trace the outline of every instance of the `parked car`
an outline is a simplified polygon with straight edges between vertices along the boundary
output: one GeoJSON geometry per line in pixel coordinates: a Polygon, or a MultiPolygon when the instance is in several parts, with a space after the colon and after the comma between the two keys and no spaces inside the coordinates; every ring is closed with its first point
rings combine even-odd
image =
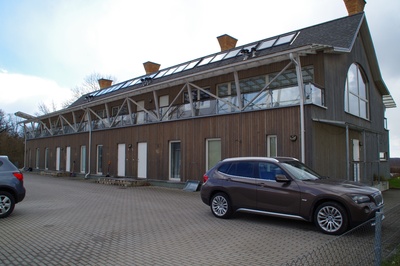
{"type": "Polygon", "coordinates": [[[260,214],[308,221],[313,222],[323,233],[339,235],[351,227],[375,217],[375,213],[383,210],[384,203],[381,190],[358,183],[344,180],[336,180],[321,176],[294,158],[282,158],[244,157],[226,159],[218,163],[203,176],[203,184],[201,190],[201,198],[204,203],[210,206],[212,214],[219,218],[228,218],[236,211],[260,214]]]}
{"type": "Polygon", "coordinates": [[[0,156],[0,218],[4,218],[8,216],[13,212],[15,205],[23,200],[25,196],[26,191],[23,184],[23,173],[19,171],[19,169],[10,162],[7,156],[0,156]]]}

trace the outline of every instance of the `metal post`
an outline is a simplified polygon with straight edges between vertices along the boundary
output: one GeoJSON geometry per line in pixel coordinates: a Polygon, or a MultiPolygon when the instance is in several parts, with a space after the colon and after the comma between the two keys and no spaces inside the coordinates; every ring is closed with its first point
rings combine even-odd
{"type": "Polygon", "coordinates": [[[298,54],[296,54],[295,59],[293,55],[294,54],[290,54],[290,58],[294,63],[295,64],[297,80],[299,89],[300,101],[300,134],[301,154],[301,160],[304,164],[305,162],[305,131],[304,112],[304,89],[302,73],[301,67],[300,58],[298,54]]]}
{"type": "Polygon", "coordinates": [[[236,89],[236,94],[238,98],[238,102],[240,111],[243,111],[243,105],[241,97],[240,84],[238,75],[237,71],[232,72],[234,73],[234,77],[236,89]]]}
{"type": "Polygon", "coordinates": [[[381,264],[382,256],[381,233],[382,235],[382,212],[376,212],[375,217],[375,239],[374,243],[375,255],[375,266],[380,266],[381,264]]]}

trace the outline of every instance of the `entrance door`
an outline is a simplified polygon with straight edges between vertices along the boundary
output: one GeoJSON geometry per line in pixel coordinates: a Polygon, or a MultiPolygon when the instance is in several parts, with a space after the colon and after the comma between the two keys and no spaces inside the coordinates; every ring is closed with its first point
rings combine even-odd
{"type": "Polygon", "coordinates": [[[125,150],[126,152],[125,145],[126,144],[118,144],[118,166],[117,175],[123,177],[121,176],[125,176],[125,171],[126,155],[125,150]]]}
{"type": "Polygon", "coordinates": [[[147,178],[147,143],[145,142],[140,142],[142,143],[138,143],[138,170],[137,177],[140,178],[147,178]]]}
{"type": "Polygon", "coordinates": [[[71,147],[69,146],[67,147],[66,148],[66,172],[70,172],[71,170],[71,147]]]}

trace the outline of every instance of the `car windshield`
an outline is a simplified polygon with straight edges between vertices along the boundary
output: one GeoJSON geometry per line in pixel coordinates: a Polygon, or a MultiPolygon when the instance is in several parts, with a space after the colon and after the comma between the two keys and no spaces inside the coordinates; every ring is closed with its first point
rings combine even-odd
{"type": "Polygon", "coordinates": [[[298,161],[287,161],[281,163],[284,168],[293,176],[297,179],[300,180],[315,180],[322,179],[322,177],[311,169],[302,163],[298,161]]]}

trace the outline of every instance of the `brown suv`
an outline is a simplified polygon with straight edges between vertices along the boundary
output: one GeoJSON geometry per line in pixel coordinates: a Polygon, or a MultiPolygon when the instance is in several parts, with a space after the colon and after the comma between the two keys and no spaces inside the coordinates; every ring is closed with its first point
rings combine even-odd
{"type": "Polygon", "coordinates": [[[236,211],[247,212],[314,222],[319,229],[328,234],[342,234],[351,226],[374,218],[376,212],[383,209],[383,198],[381,192],[377,189],[358,183],[342,180],[335,180],[321,176],[294,158],[280,158],[246,157],[244,158],[232,158],[221,161],[204,175],[201,196],[203,202],[211,207],[212,213],[219,218],[227,218],[236,211]]]}

